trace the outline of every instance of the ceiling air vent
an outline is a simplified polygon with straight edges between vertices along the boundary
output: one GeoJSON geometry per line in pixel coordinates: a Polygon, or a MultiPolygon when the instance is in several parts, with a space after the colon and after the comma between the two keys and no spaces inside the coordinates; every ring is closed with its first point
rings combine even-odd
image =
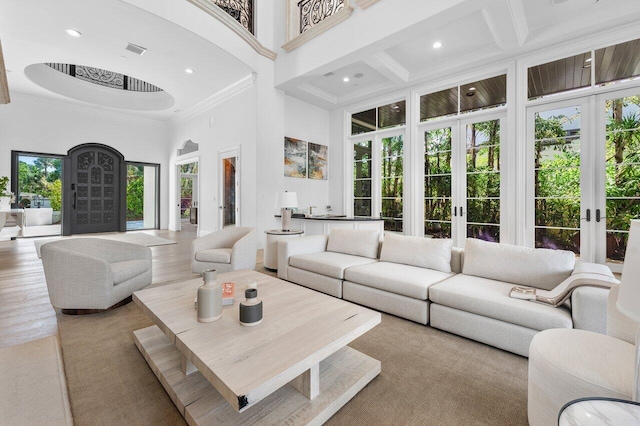
{"type": "Polygon", "coordinates": [[[143,55],[146,51],[147,49],[143,47],[131,43],[130,42],[126,48],[126,50],[134,53],[138,55],[143,55]]]}

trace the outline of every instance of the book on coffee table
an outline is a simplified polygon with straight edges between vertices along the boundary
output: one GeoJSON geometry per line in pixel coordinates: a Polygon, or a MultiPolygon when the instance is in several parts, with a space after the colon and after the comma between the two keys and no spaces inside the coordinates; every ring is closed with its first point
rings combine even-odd
{"type": "Polygon", "coordinates": [[[226,282],[222,283],[222,304],[223,306],[228,305],[233,305],[234,303],[235,291],[235,283],[233,282],[226,282]]]}

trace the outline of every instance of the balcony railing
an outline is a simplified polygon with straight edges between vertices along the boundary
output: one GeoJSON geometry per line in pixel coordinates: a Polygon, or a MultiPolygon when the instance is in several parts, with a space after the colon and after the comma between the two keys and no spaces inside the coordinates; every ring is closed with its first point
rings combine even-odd
{"type": "Polygon", "coordinates": [[[252,34],[254,34],[253,15],[253,0],[207,0],[219,7],[233,18],[252,34]]]}
{"type": "Polygon", "coordinates": [[[300,28],[299,33],[301,34],[309,30],[336,13],[340,10],[344,8],[345,4],[344,0],[302,0],[298,3],[300,28]]]}
{"type": "Polygon", "coordinates": [[[355,2],[361,9],[365,9],[380,0],[287,0],[287,42],[282,46],[286,51],[290,51],[294,49],[350,17],[353,11],[352,2],[355,2]]]}

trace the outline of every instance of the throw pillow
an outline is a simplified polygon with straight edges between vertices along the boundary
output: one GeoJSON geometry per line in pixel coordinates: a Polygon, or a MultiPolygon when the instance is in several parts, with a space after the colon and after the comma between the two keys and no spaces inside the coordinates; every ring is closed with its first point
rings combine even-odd
{"type": "Polygon", "coordinates": [[[437,239],[406,236],[386,232],[384,238],[380,258],[381,261],[405,264],[425,268],[432,269],[447,273],[451,273],[451,259],[452,239],[437,239]]]}
{"type": "Polygon", "coordinates": [[[547,290],[552,290],[570,276],[573,271],[575,263],[575,255],[572,251],[524,247],[500,243],[487,242],[477,239],[467,238],[465,246],[463,273],[470,275],[547,290]]]}
{"type": "Polygon", "coordinates": [[[355,255],[374,259],[378,257],[379,239],[379,232],[374,230],[332,229],[329,235],[327,245],[327,251],[355,255]]]}

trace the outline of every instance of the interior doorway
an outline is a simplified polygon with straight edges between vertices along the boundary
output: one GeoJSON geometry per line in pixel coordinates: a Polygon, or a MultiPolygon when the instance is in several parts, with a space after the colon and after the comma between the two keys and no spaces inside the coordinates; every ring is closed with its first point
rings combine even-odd
{"type": "Polygon", "coordinates": [[[133,230],[152,229],[159,229],[160,207],[159,199],[160,177],[160,165],[152,163],[127,162],[127,187],[126,191],[127,213],[127,231],[133,230]]]}
{"type": "Polygon", "coordinates": [[[239,155],[240,151],[238,147],[233,149],[219,151],[219,168],[220,172],[219,181],[219,198],[220,202],[219,207],[219,225],[221,229],[227,227],[236,226],[240,226],[240,198],[239,194],[240,190],[239,179],[240,175],[239,171],[240,159],[239,155]]]}
{"type": "Polygon", "coordinates": [[[198,210],[199,202],[199,159],[196,158],[177,163],[177,192],[178,196],[177,211],[176,230],[181,231],[183,223],[187,223],[197,227],[199,220],[199,214],[198,210]]]}

